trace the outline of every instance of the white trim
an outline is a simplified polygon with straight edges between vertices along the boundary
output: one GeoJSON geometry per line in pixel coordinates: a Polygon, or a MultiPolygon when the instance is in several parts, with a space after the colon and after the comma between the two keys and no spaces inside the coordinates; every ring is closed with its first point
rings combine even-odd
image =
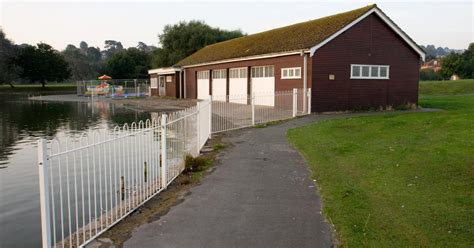
{"type": "Polygon", "coordinates": [[[408,44],[418,53],[423,61],[425,60],[425,52],[409,38],[407,34],[406,34],[386,15],[377,7],[375,7],[369,11],[355,20],[351,23],[338,31],[323,41],[314,46],[310,48],[310,56],[313,56],[316,51],[317,50],[329,42],[361,21],[371,14],[374,13],[378,15],[390,28],[394,31],[408,44]]]}
{"type": "MultiPolygon", "coordinates": [[[[390,66],[388,65],[381,65],[363,64],[351,64],[350,67],[350,79],[362,79],[381,80],[386,80],[390,79],[390,73],[389,75],[390,70],[390,66]],[[375,77],[371,76],[372,71],[372,67],[383,67],[387,68],[387,76],[385,77],[381,77],[379,76],[375,77]],[[360,72],[360,76],[353,76],[353,68],[354,66],[358,66],[361,67],[360,72]],[[362,67],[364,66],[368,66],[369,68],[369,76],[362,76],[362,67]]],[[[379,74],[380,76],[380,72],[379,70],[379,74]]]]}
{"type": "Polygon", "coordinates": [[[290,67],[286,68],[281,68],[281,79],[301,79],[301,73],[302,75],[301,68],[302,67],[290,67]],[[293,76],[289,76],[289,71],[291,70],[295,71],[294,72],[293,76]],[[299,70],[299,76],[295,76],[296,70],[299,70]],[[284,76],[284,70],[287,70],[288,75],[286,76],[284,76]]]}
{"type": "Polygon", "coordinates": [[[297,55],[295,54],[301,55],[302,51],[304,53],[309,53],[310,51],[306,49],[301,50],[300,48],[299,50],[277,53],[271,53],[267,54],[259,55],[244,57],[229,59],[203,63],[190,65],[182,66],[183,69],[188,68],[203,66],[219,64],[226,63],[242,61],[253,60],[278,57],[292,55],[297,55]]]}
{"type": "Polygon", "coordinates": [[[174,74],[176,72],[180,72],[181,70],[181,68],[173,67],[163,67],[165,68],[160,68],[152,69],[148,70],[148,74],[156,74],[161,75],[170,74],[174,74]]]}

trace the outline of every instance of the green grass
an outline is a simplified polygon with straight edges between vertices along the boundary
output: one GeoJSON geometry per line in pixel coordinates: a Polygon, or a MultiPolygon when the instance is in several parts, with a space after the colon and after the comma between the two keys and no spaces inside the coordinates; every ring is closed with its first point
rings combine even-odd
{"type": "Polygon", "coordinates": [[[6,84],[1,84],[0,87],[0,92],[10,93],[17,92],[29,92],[60,91],[76,91],[77,87],[75,83],[48,83],[44,89],[41,84],[21,84],[15,85],[14,84],[15,88],[11,88],[10,85],[6,84]]]}
{"type": "Polygon", "coordinates": [[[474,93],[474,79],[464,79],[466,80],[450,81],[420,81],[420,88],[419,92],[421,96],[430,95],[445,95],[466,94],[470,94],[474,93]]]}
{"type": "MultiPolygon", "coordinates": [[[[443,109],[442,111],[425,113],[396,113],[327,121],[288,131],[288,138],[302,153],[309,163],[313,178],[317,180],[322,196],[325,216],[335,225],[337,235],[343,246],[354,247],[474,247],[474,96],[426,96],[421,98],[420,106],[443,109]]],[[[429,86],[430,90],[425,91],[435,95],[443,91],[429,86]]],[[[472,82],[456,82],[456,85],[472,84],[472,82]]],[[[446,91],[450,94],[457,91],[450,88],[446,91]]],[[[439,83],[422,83],[422,88],[429,84],[439,83]]]]}

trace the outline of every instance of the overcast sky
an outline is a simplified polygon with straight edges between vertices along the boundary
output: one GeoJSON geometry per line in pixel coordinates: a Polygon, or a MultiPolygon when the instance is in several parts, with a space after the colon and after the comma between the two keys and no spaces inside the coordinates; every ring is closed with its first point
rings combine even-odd
{"type": "MultiPolygon", "coordinates": [[[[9,38],[18,44],[45,42],[60,50],[64,49],[67,44],[79,45],[80,41],[84,40],[91,46],[103,48],[104,40],[109,39],[120,41],[125,47],[136,46],[139,40],[151,45],[158,45],[158,35],[166,24],[173,24],[183,20],[202,20],[212,26],[230,30],[239,29],[249,34],[346,11],[373,3],[366,1],[281,1],[277,2],[263,1],[183,1],[168,2],[158,1],[88,1],[84,2],[72,1],[10,1],[0,0],[0,25],[9,38]]],[[[472,1],[457,2],[451,1],[379,1],[375,3],[420,45],[432,44],[458,49],[467,48],[468,44],[474,41],[474,5],[472,1]]]]}

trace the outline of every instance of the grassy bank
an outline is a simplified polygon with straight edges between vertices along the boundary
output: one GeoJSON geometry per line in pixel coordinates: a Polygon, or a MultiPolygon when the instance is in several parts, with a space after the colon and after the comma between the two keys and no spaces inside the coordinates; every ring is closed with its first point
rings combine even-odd
{"type": "MultiPolygon", "coordinates": [[[[425,94],[420,101],[421,106],[444,109],[438,112],[422,113],[383,114],[379,116],[361,117],[323,122],[292,130],[288,134],[289,140],[300,150],[307,160],[321,190],[325,214],[334,224],[341,243],[346,246],[359,247],[453,247],[472,247],[474,227],[474,198],[473,194],[474,180],[474,96],[429,96],[443,93],[444,85],[431,86],[435,83],[422,83],[421,88],[425,94]]],[[[464,87],[474,83],[466,81],[457,83],[453,87],[464,87]]],[[[447,88],[447,93],[452,94],[458,90],[447,88]]],[[[459,93],[474,93],[472,90],[459,93]]]]}
{"type": "Polygon", "coordinates": [[[428,95],[446,95],[465,94],[474,93],[474,79],[464,79],[466,80],[450,81],[421,81],[420,84],[419,92],[421,96],[428,95]]]}
{"type": "Polygon", "coordinates": [[[11,88],[11,86],[7,84],[0,85],[0,93],[17,93],[38,92],[66,92],[68,91],[75,92],[77,88],[75,83],[62,83],[56,84],[50,83],[52,84],[48,84],[43,88],[41,84],[23,84],[15,85],[14,84],[15,88],[11,88]]]}

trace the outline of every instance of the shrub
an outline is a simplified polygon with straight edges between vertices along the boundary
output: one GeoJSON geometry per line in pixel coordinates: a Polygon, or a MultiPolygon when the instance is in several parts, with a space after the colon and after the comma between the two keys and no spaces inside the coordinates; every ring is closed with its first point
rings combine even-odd
{"type": "Polygon", "coordinates": [[[210,160],[206,158],[202,157],[194,157],[190,155],[186,155],[185,160],[185,173],[202,171],[203,170],[210,164],[210,160]]]}

